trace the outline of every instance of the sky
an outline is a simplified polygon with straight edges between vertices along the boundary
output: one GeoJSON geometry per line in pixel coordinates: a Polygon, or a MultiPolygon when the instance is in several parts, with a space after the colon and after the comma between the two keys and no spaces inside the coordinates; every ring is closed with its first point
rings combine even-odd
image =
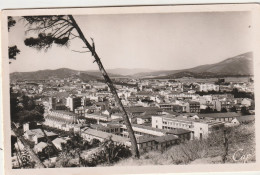
{"type": "MultiPolygon", "coordinates": [[[[106,15],[91,15],[73,16],[87,38],[90,42],[90,37],[94,38],[97,53],[100,57],[103,64],[106,69],[122,68],[142,68],[154,70],[175,70],[194,67],[199,65],[216,63],[228,58],[253,50],[251,42],[252,33],[251,14],[248,12],[195,12],[191,13],[144,14],[106,15]]],[[[68,47],[60,47],[53,45],[53,47],[46,52],[33,49],[24,45],[24,39],[31,34],[25,34],[26,27],[23,21],[17,19],[17,24],[9,30],[9,45],[17,45],[21,52],[14,61],[10,65],[10,72],[27,72],[47,69],[68,68],[79,70],[97,70],[98,68],[93,58],[90,53],[80,53],[74,52],[71,50],[85,51],[83,41],[75,38],[68,47]]]]}

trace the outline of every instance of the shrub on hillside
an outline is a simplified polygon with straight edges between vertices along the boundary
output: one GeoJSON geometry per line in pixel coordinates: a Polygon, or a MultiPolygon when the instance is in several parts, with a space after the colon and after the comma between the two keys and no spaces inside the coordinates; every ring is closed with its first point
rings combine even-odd
{"type": "MultiPolygon", "coordinates": [[[[194,140],[185,142],[178,145],[174,145],[166,151],[162,153],[159,151],[151,151],[142,155],[138,160],[131,158],[124,160],[120,161],[117,165],[121,166],[130,165],[153,165],[188,164],[196,160],[204,160],[197,162],[208,163],[222,163],[222,159],[225,154],[224,139],[224,134],[223,130],[219,130],[219,131],[209,134],[208,138],[203,140],[194,140]]],[[[255,162],[255,127],[253,122],[249,124],[242,124],[237,126],[226,128],[226,134],[228,146],[228,151],[226,163],[242,163],[255,162]]]]}

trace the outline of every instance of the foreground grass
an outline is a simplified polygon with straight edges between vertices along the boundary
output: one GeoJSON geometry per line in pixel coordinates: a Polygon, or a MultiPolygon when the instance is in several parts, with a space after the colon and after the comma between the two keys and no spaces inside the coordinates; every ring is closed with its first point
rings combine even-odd
{"type": "MultiPolygon", "coordinates": [[[[183,164],[210,164],[223,163],[222,158],[224,154],[223,137],[223,132],[219,132],[210,135],[209,139],[201,140],[195,140],[183,143],[179,145],[174,146],[170,148],[165,152],[153,151],[141,155],[140,159],[136,159],[130,158],[122,160],[115,164],[115,166],[125,166],[158,165],[169,165],[176,164],[174,165],[183,164]]],[[[250,163],[255,162],[255,126],[253,122],[249,124],[245,124],[227,129],[228,132],[227,135],[229,146],[228,154],[226,163],[250,163]]]]}

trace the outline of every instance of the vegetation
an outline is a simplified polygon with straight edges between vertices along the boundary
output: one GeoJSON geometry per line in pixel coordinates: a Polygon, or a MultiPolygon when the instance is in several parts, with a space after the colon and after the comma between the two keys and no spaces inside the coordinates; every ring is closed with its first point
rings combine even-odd
{"type": "MultiPolygon", "coordinates": [[[[136,166],[145,165],[169,165],[176,164],[174,165],[185,164],[195,164],[204,163],[208,164],[223,163],[222,157],[225,153],[224,145],[223,130],[218,132],[210,135],[208,139],[200,140],[196,140],[190,141],[173,146],[164,152],[154,151],[149,152],[141,156],[139,160],[136,160],[131,158],[122,160],[115,165],[117,166],[128,166],[132,165],[136,166]]],[[[227,132],[228,144],[228,151],[226,163],[248,163],[255,162],[255,127],[253,122],[248,124],[244,124],[230,128],[226,128],[227,132]]]]}
{"type": "Polygon", "coordinates": [[[250,115],[250,113],[248,109],[244,106],[241,108],[241,114],[244,115],[250,115]]]}
{"type": "MultiPolygon", "coordinates": [[[[22,141],[26,148],[30,150],[30,154],[33,154],[33,158],[30,162],[37,162],[37,166],[44,167],[44,166],[39,158],[39,156],[31,149],[34,147],[34,143],[28,140],[23,137],[23,133],[21,129],[18,128],[25,124],[29,124],[35,126],[37,126],[37,124],[41,124],[45,121],[43,116],[44,112],[44,107],[41,105],[36,105],[35,100],[32,98],[25,95],[19,94],[13,94],[11,90],[10,106],[11,110],[11,121],[12,129],[19,140],[22,141]]],[[[41,126],[43,125],[39,125],[39,126],[47,140],[47,143],[51,145],[52,148],[57,155],[58,151],[52,142],[48,137],[42,127],[41,126]]],[[[14,145],[11,146],[14,147],[14,145]]]]}
{"type": "Polygon", "coordinates": [[[240,91],[236,88],[233,89],[233,90],[229,92],[223,91],[206,91],[208,92],[203,91],[201,92],[197,91],[195,92],[201,96],[204,95],[219,94],[230,94],[234,95],[234,98],[245,98],[254,99],[254,94],[249,92],[244,92],[240,91]]]}
{"type": "Polygon", "coordinates": [[[132,155],[137,158],[139,158],[139,153],[135,136],[127,113],[117,93],[117,91],[113,84],[113,83],[106,71],[100,59],[100,58],[96,52],[94,40],[95,39],[91,38],[92,44],[89,42],[78,25],[76,21],[72,15],[54,15],[50,16],[24,16],[23,18],[28,28],[26,33],[35,32],[39,35],[36,37],[30,37],[25,39],[24,43],[26,46],[34,48],[38,50],[44,50],[46,51],[51,48],[53,44],[61,46],[68,46],[71,40],[76,39],[80,39],[84,44],[87,50],[83,51],[74,51],[76,52],[83,53],[90,52],[98,66],[100,71],[102,74],[105,81],[114,97],[116,102],[123,113],[123,118],[128,131],[131,142],[132,148],[132,155]]]}
{"type": "Polygon", "coordinates": [[[210,113],[215,113],[219,112],[215,109],[213,109],[208,106],[206,109],[201,109],[200,112],[201,114],[210,113]]]}
{"type": "Polygon", "coordinates": [[[83,140],[79,135],[74,135],[66,144],[62,144],[62,150],[57,160],[55,167],[94,167],[102,164],[103,165],[111,165],[123,159],[128,158],[131,156],[131,152],[129,148],[121,144],[115,144],[115,142],[110,138],[109,138],[103,142],[102,143],[95,139],[92,140],[92,142],[88,142],[83,140]]]}
{"type": "MultiPolygon", "coordinates": [[[[9,59],[11,59],[16,60],[16,56],[20,53],[20,51],[16,45],[12,45],[14,46],[9,46],[8,49],[9,55],[9,59]]],[[[16,23],[16,22],[13,18],[9,16],[8,19],[8,32],[12,26],[13,27],[16,23]]],[[[11,63],[10,61],[9,64],[11,63]]]]}

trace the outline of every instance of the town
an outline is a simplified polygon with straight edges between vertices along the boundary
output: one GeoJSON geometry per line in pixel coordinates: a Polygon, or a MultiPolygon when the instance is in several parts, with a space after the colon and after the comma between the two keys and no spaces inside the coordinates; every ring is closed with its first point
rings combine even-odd
{"type": "MultiPolygon", "coordinates": [[[[170,147],[194,140],[200,140],[207,139],[213,133],[221,131],[228,127],[234,127],[242,124],[254,122],[255,107],[254,96],[254,82],[252,77],[248,77],[241,79],[239,77],[215,78],[214,80],[190,78],[170,79],[139,79],[135,78],[117,77],[119,78],[112,78],[118,94],[128,114],[136,138],[139,151],[142,154],[152,151],[158,151],[162,152],[170,147]]],[[[53,147],[59,151],[63,150],[63,145],[69,141],[71,133],[76,134],[84,140],[90,143],[96,142],[101,143],[105,141],[109,138],[113,141],[115,145],[123,145],[127,148],[131,148],[131,143],[127,129],[123,119],[123,114],[120,110],[109,88],[104,82],[95,80],[85,81],[75,76],[65,78],[49,77],[49,79],[39,80],[12,80],[10,86],[11,92],[11,96],[17,100],[17,106],[24,107],[23,99],[32,100],[35,105],[43,107],[44,122],[35,125],[31,121],[20,123],[24,138],[33,145],[30,145],[36,153],[40,153],[49,146],[48,140],[50,139],[53,147]],[[45,133],[40,129],[39,124],[45,131],[45,133]]],[[[12,151],[13,161],[13,167],[19,168],[19,160],[17,156],[24,146],[19,139],[14,139],[14,151],[12,151]]],[[[57,156],[45,156],[45,160],[51,157],[51,161],[56,162],[57,156]]],[[[80,157],[88,157],[91,151],[85,151],[80,157]]],[[[98,147],[89,149],[94,150],[98,147]]]]}

